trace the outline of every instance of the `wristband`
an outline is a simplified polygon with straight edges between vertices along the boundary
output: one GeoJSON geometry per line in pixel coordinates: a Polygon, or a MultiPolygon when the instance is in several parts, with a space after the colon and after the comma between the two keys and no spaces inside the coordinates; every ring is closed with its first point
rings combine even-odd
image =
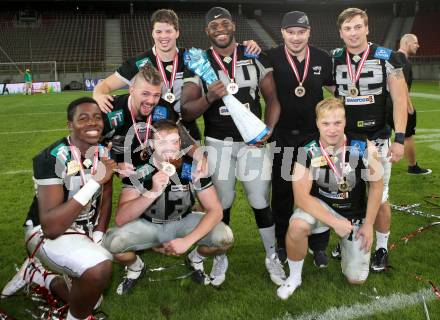
{"type": "Polygon", "coordinates": [[[83,206],[87,205],[87,204],[98,190],[100,188],[100,184],[93,179],[91,179],[72,197],[83,206]]]}
{"type": "Polygon", "coordinates": [[[404,145],[405,135],[404,133],[396,133],[398,132],[395,133],[394,142],[404,145]]]}

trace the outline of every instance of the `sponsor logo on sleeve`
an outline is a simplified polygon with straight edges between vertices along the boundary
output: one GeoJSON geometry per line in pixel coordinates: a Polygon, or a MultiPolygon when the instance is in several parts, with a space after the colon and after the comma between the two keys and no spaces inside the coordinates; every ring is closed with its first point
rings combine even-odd
{"type": "Polygon", "coordinates": [[[112,129],[122,126],[124,123],[124,115],[122,110],[118,110],[116,111],[115,111],[107,113],[107,116],[110,123],[110,125],[112,129]]]}
{"type": "Polygon", "coordinates": [[[374,57],[378,59],[387,60],[389,60],[392,52],[390,49],[383,47],[378,47],[375,52],[374,57]]]}
{"type": "Polygon", "coordinates": [[[168,111],[166,107],[159,105],[154,108],[153,113],[152,121],[155,122],[159,120],[167,119],[168,117],[168,111]]]}
{"type": "Polygon", "coordinates": [[[356,156],[363,156],[366,149],[367,143],[366,141],[358,140],[352,140],[350,144],[350,153],[356,156]]]}
{"type": "Polygon", "coordinates": [[[182,165],[181,178],[188,181],[192,181],[192,164],[188,162],[183,162],[182,165]]]}
{"type": "Polygon", "coordinates": [[[147,57],[140,60],[137,60],[136,63],[137,68],[139,69],[144,66],[148,63],[151,63],[151,60],[147,57]]]}

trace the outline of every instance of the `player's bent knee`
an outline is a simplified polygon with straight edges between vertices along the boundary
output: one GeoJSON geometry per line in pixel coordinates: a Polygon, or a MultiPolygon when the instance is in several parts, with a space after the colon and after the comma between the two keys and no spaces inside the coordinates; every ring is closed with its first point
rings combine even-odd
{"type": "Polygon", "coordinates": [[[290,222],[288,232],[288,236],[292,238],[293,239],[299,237],[307,236],[310,232],[310,225],[305,220],[299,219],[292,219],[290,222]]]}
{"type": "Polygon", "coordinates": [[[107,250],[113,254],[121,253],[127,250],[130,234],[128,233],[125,234],[121,232],[120,231],[119,233],[117,228],[113,228],[113,229],[108,230],[103,240],[103,245],[107,250]]]}
{"type": "Polygon", "coordinates": [[[112,269],[112,261],[108,260],[106,260],[85,271],[81,277],[91,284],[95,286],[106,286],[109,282],[111,277],[112,269]]]}

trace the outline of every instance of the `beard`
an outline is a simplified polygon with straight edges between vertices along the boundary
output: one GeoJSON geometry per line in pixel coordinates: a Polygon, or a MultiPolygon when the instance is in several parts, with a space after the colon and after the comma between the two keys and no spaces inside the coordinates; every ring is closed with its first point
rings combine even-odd
{"type": "Polygon", "coordinates": [[[232,34],[228,34],[228,39],[226,43],[224,44],[218,43],[215,38],[216,37],[210,37],[211,42],[217,47],[223,49],[228,47],[229,46],[230,46],[234,39],[234,35],[231,33],[232,34]]]}

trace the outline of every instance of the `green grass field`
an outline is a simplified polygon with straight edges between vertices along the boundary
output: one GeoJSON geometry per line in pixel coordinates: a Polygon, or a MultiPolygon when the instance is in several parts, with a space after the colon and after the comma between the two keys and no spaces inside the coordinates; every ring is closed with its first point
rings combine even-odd
{"type": "MultiPolygon", "coordinates": [[[[426,283],[415,279],[411,274],[416,272],[440,286],[440,227],[436,227],[415,237],[405,244],[401,242],[391,253],[392,270],[381,274],[371,274],[364,286],[352,286],[347,284],[340,270],[339,262],[332,260],[327,269],[319,270],[314,267],[310,255],[306,259],[303,274],[303,285],[288,301],[284,302],[276,297],[276,287],[269,278],[264,267],[264,252],[252,213],[239,184],[237,197],[233,207],[231,224],[236,240],[234,249],[229,253],[230,265],[225,282],[220,289],[200,286],[189,280],[151,282],[148,278],[168,277],[186,273],[186,268],[182,266],[162,272],[150,273],[140,281],[131,294],[121,297],[115,294],[116,287],[122,276],[122,266],[114,265],[112,283],[106,293],[102,309],[113,319],[272,319],[276,318],[293,319],[301,315],[303,319],[314,319],[331,308],[376,302],[379,307],[377,313],[359,319],[425,319],[422,303],[418,301],[412,305],[381,313],[392,294],[410,294],[430,287],[426,283]],[[378,295],[379,299],[371,298],[378,295]]],[[[2,206],[0,213],[0,288],[14,275],[14,264],[20,265],[25,256],[22,225],[33,195],[32,168],[32,157],[39,151],[66,133],[66,107],[71,100],[86,94],[83,92],[67,92],[62,94],[26,96],[0,96],[0,202],[2,206]]],[[[393,167],[390,201],[396,204],[421,203],[424,211],[440,215],[440,209],[425,202],[427,196],[440,193],[440,127],[440,90],[437,82],[415,82],[413,92],[437,94],[437,98],[412,98],[418,112],[417,157],[421,166],[431,168],[433,173],[427,176],[410,176],[406,174],[406,162],[402,161],[393,167]]],[[[390,243],[426,224],[437,220],[393,212],[393,223],[390,243]]],[[[23,295],[0,300],[0,309],[4,309],[17,319],[29,319],[23,308],[33,306],[32,302],[23,295]]],[[[183,258],[170,258],[146,251],[142,256],[149,268],[183,262],[183,258]]],[[[440,319],[440,299],[429,299],[427,304],[432,319],[440,319]]],[[[115,185],[114,203],[121,187],[118,181],[115,185]]],[[[333,233],[329,252],[337,239],[333,233]]],[[[438,204],[440,199],[430,199],[438,204]]]]}

